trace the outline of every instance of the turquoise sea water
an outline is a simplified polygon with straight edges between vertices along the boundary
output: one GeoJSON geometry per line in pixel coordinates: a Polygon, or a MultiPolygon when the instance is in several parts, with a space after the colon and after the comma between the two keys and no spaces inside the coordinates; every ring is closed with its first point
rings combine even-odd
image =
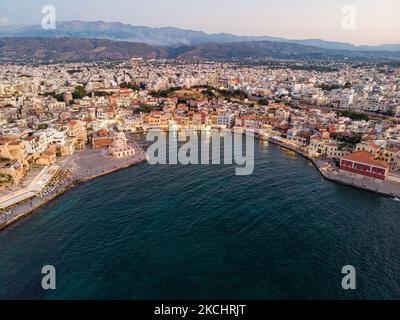
{"type": "Polygon", "coordinates": [[[302,158],[265,142],[257,142],[255,153],[256,166],[253,176],[234,176],[234,166],[154,166],[143,164],[98,179],[73,189],[35,214],[0,233],[0,298],[77,299],[215,299],[359,299],[400,298],[400,202],[363,191],[325,181],[311,164],[302,158]],[[45,265],[55,265],[57,272],[57,290],[44,292],[41,287],[41,268],[45,265]],[[345,291],[341,289],[342,267],[349,264],[354,265],[357,271],[357,291],[345,291]]]}

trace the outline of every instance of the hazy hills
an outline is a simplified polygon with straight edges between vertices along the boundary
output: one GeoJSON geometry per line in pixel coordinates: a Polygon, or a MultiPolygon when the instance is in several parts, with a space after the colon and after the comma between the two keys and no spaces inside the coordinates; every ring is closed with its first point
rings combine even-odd
{"type": "Polygon", "coordinates": [[[196,59],[207,59],[214,60],[219,59],[262,58],[266,57],[284,59],[371,59],[400,60],[400,52],[369,51],[333,50],[310,46],[291,43],[286,43],[267,41],[256,41],[221,43],[208,43],[189,46],[172,47],[154,46],[142,43],[115,41],[100,39],[56,38],[0,38],[0,62],[46,62],[50,61],[57,62],[98,61],[111,61],[135,58],[175,58],[191,60],[196,59]]]}
{"type": "Polygon", "coordinates": [[[168,50],[162,47],[151,46],[141,43],[121,42],[99,39],[55,38],[57,39],[47,38],[5,38],[0,40],[0,60],[5,61],[16,61],[20,62],[27,61],[41,61],[46,62],[50,61],[59,62],[85,61],[118,60],[128,59],[136,57],[139,58],[167,58],[171,55],[168,50]]]}
{"type": "Polygon", "coordinates": [[[365,59],[372,60],[376,59],[391,60],[396,60],[400,59],[400,52],[380,51],[363,51],[326,49],[318,47],[291,43],[267,41],[247,41],[249,42],[215,43],[201,44],[180,52],[179,58],[223,59],[238,58],[262,58],[266,57],[282,59],[365,59]]]}
{"type": "Polygon", "coordinates": [[[157,46],[170,46],[174,47],[186,45],[189,46],[207,43],[219,43],[265,41],[272,41],[299,44],[318,47],[326,49],[359,51],[400,51],[400,44],[373,46],[358,46],[347,43],[326,41],[317,39],[295,40],[276,37],[266,36],[259,37],[255,36],[239,36],[225,33],[215,34],[210,34],[200,31],[186,30],[172,27],[160,28],[154,28],[124,24],[116,22],[109,22],[97,21],[93,22],[73,21],[66,22],[58,22],[56,30],[43,30],[40,25],[28,26],[10,26],[0,27],[0,38],[5,37],[31,37],[35,38],[39,37],[44,38],[62,37],[83,38],[92,38],[144,43],[157,46]]]}

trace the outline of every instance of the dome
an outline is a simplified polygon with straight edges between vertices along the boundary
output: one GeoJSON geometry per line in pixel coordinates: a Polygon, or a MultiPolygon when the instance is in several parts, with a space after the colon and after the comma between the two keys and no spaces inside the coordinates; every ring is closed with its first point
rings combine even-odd
{"type": "Polygon", "coordinates": [[[111,147],[111,148],[116,149],[125,149],[126,147],[125,143],[121,140],[119,139],[115,139],[112,144],[111,147]]]}

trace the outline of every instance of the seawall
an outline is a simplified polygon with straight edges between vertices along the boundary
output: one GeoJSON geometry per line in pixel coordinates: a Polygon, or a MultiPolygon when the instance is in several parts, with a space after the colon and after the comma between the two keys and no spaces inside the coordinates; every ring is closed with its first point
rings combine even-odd
{"type": "Polygon", "coordinates": [[[328,163],[314,158],[313,158],[303,151],[279,141],[269,137],[268,141],[273,144],[294,152],[312,162],[314,165],[325,179],[335,183],[353,187],[359,189],[376,193],[386,196],[391,197],[400,198],[400,184],[394,182],[377,180],[375,179],[358,175],[334,170],[330,171],[323,167],[328,163]]]}

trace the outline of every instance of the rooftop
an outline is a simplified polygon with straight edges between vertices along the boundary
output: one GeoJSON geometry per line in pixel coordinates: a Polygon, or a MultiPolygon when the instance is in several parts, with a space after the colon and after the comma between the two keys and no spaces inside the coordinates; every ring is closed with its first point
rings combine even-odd
{"type": "Polygon", "coordinates": [[[342,160],[356,162],[370,165],[382,168],[388,169],[389,165],[386,163],[382,161],[376,160],[375,159],[373,154],[367,151],[360,151],[351,154],[342,158],[342,160]]]}

